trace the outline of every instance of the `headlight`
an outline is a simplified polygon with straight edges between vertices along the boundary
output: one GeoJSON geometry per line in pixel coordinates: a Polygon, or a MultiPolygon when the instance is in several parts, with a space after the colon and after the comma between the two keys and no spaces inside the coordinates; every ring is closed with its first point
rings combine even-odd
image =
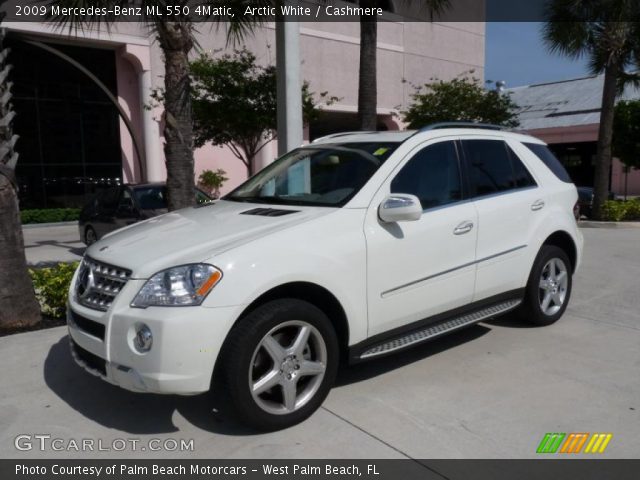
{"type": "Polygon", "coordinates": [[[185,306],[200,305],[207,295],[222,278],[222,272],[212,265],[204,264],[193,264],[170,268],[155,274],[145,283],[134,299],[130,306],[134,307],[145,308],[149,306],[185,306]]]}

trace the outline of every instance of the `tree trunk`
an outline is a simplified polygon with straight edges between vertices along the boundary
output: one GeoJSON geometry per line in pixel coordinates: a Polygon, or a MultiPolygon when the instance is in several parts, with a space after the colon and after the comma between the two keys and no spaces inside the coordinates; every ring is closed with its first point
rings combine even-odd
{"type": "Polygon", "coordinates": [[[32,282],[28,273],[16,191],[7,177],[0,173],[0,329],[34,325],[41,320],[40,308],[35,296],[32,282]]]}
{"type": "MultiPolygon", "coordinates": [[[[366,131],[375,131],[377,128],[377,79],[376,75],[377,69],[376,63],[377,43],[377,22],[375,19],[360,17],[360,52],[359,75],[358,106],[358,120],[360,129],[366,131]]],[[[370,7],[375,7],[375,0],[363,0],[359,3],[363,8],[370,7]]]]}
{"type": "Polygon", "coordinates": [[[159,42],[165,57],[165,90],[164,94],[165,124],[164,130],[165,142],[164,148],[167,171],[167,183],[168,207],[170,211],[190,206],[195,203],[195,177],[193,151],[193,129],[190,90],[189,64],[188,55],[193,46],[191,26],[188,22],[158,22],[157,26],[159,42]]]}
{"type": "Polygon", "coordinates": [[[604,203],[608,198],[610,174],[612,155],[612,140],[615,102],[617,91],[617,83],[618,67],[614,64],[610,64],[605,68],[603,93],[602,100],[595,168],[593,208],[592,212],[594,219],[601,220],[603,213],[602,208],[604,203]]]}
{"type": "MultiPolygon", "coordinates": [[[[41,320],[40,309],[27,268],[16,187],[12,182],[17,155],[14,151],[14,146],[17,139],[13,134],[11,118],[12,112],[10,85],[5,78],[9,67],[2,62],[0,66],[5,81],[0,84],[0,119],[5,120],[6,125],[0,128],[0,287],[0,329],[34,325],[41,320]]],[[[0,28],[0,51],[5,60],[8,54],[3,45],[5,30],[0,28]]]]}

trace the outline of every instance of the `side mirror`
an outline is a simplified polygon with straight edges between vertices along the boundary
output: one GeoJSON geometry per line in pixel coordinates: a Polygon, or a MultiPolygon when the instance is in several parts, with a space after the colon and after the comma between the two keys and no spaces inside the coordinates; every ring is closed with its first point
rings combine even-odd
{"type": "Polygon", "coordinates": [[[416,196],[409,194],[391,194],[385,198],[380,205],[378,210],[379,218],[386,223],[390,223],[404,221],[415,221],[421,218],[423,210],[420,201],[416,196]]]}

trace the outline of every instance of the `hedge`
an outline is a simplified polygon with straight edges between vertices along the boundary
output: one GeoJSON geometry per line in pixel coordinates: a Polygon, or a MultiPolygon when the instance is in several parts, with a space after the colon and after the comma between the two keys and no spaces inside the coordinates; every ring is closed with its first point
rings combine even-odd
{"type": "Polygon", "coordinates": [[[636,198],[631,200],[625,201],[609,200],[604,203],[603,210],[604,219],[611,221],[629,221],[640,220],[640,198],[636,198]]]}
{"type": "Polygon", "coordinates": [[[67,297],[71,281],[79,262],[72,263],[60,263],[54,266],[34,269],[29,270],[33,283],[35,292],[43,314],[55,318],[64,318],[66,310],[67,297]]]}
{"type": "Polygon", "coordinates": [[[22,224],[27,224],[50,223],[69,221],[75,221],[79,220],[80,208],[53,208],[51,209],[29,209],[21,210],[21,220],[22,224]]]}

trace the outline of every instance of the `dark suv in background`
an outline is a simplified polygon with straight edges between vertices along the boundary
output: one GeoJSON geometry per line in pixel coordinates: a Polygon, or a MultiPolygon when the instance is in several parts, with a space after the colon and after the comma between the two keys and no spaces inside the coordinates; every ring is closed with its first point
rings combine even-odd
{"type": "MultiPolygon", "coordinates": [[[[167,212],[167,203],[166,186],[163,182],[150,184],[121,185],[103,190],[88,202],[81,211],[79,219],[79,234],[81,239],[86,245],[90,245],[108,233],[126,226],[167,212]]],[[[210,196],[196,188],[196,203],[206,203],[213,200],[210,196]]]]}

